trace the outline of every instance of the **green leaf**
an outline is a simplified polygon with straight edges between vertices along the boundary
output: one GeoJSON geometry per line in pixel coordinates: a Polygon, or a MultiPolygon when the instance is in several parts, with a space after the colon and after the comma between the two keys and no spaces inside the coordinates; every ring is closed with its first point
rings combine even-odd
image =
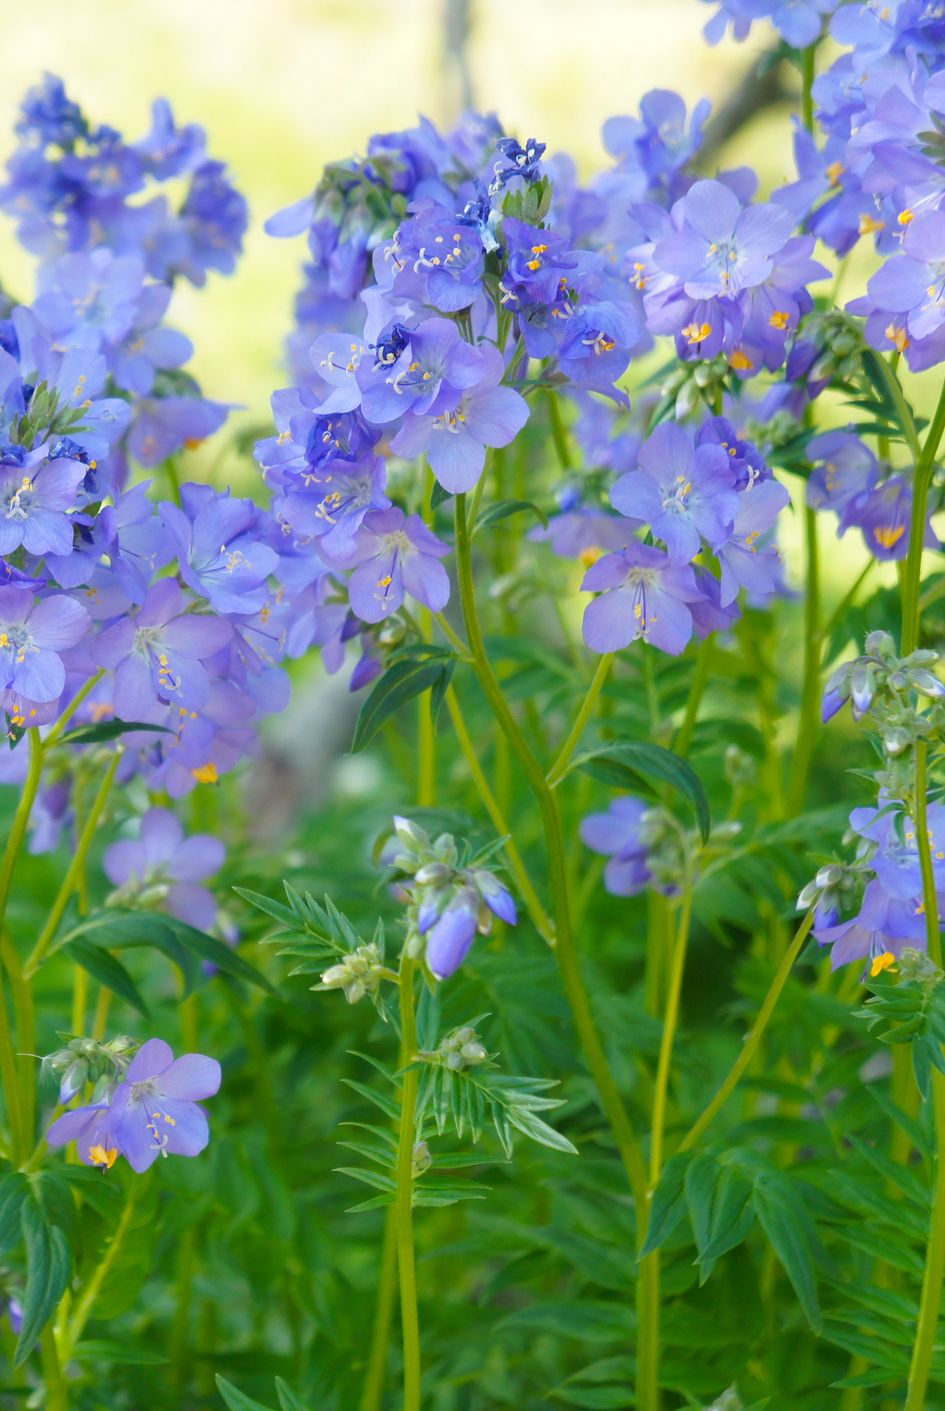
{"type": "Polygon", "coordinates": [[[218,1389],[223,1399],[230,1411],[273,1411],[273,1408],[265,1406],[257,1401],[247,1396],[217,1373],[215,1378],[218,1389]]]}
{"type": "Polygon", "coordinates": [[[194,953],[203,961],[209,962],[222,972],[266,991],[271,995],[278,997],[278,992],[265,976],[247,962],[232,948],[216,938],[173,917],[165,917],[164,920],[168,928],[184,948],[194,953]]]}
{"type": "Polygon", "coordinates": [[[63,951],[96,980],[121,998],[145,1017],[149,1016],[148,1008],[133,979],[123,964],[106,950],[82,937],[77,937],[62,947],[63,951]]]}
{"type": "Polygon", "coordinates": [[[138,721],[127,721],[114,717],[108,720],[90,724],[80,725],[65,732],[60,739],[60,744],[87,744],[108,742],[129,732],[174,733],[169,728],[138,721]]]}
{"type": "Polygon", "coordinates": [[[23,1305],[23,1322],[16,1348],[14,1364],[18,1368],[31,1355],[36,1342],[63,1295],[71,1274],[71,1255],[65,1234],[58,1226],[48,1224],[45,1214],[37,1200],[31,1197],[22,1203],[21,1220],[26,1247],[26,1283],[23,1305]]]}
{"type": "Polygon", "coordinates": [[[737,1246],[748,1234],[754,1222],[755,1214],[751,1203],[752,1185],[734,1165],[726,1165],[721,1167],[714,1190],[710,1216],[701,1241],[697,1231],[696,1239],[700,1268],[700,1286],[708,1279],[716,1262],[721,1256],[737,1246]]]}
{"type": "Polygon", "coordinates": [[[819,1334],[822,1329],[810,1244],[810,1222],[802,1202],[787,1177],[773,1171],[762,1175],[756,1180],[752,1194],[752,1202],[757,1217],[793,1287],[812,1330],[819,1334]]]}
{"type": "Polygon", "coordinates": [[[310,1411],[310,1409],[285,1382],[282,1378],[277,1377],[275,1381],[276,1388],[280,1403],[281,1411],[310,1411]]]}
{"type": "Polygon", "coordinates": [[[102,1339],[91,1339],[82,1341],[75,1349],[73,1354],[77,1359],[91,1361],[98,1366],[105,1364],[136,1365],[162,1365],[168,1361],[167,1355],[137,1347],[128,1342],[111,1341],[102,1339]]]}
{"type": "Polygon", "coordinates": [[[707,797],[700,779],[688,762],[671,751],[655,744],[634,741],[605,746],[573,758],[570,769],[580,768],[605,782],[625,787],[639,788],[641,781],[652,791],[649,780],[655,779],[672,787],[689,803],[704,842],[709,835],[710,815],[707,797]]]}
{"type": "Polygon", "coordinates": [[[443,693],[454,663],[438,657],[433,659],[411,659],[395,661],[375,684],[360,711],[351,746],[352,753],[359,752],[371,741],[384,723],[405,703],[436,687],[443,693]]]}
{"type": "Polygon", "coordinates": [[[548,524],[548,517],[537,505],[530,501],[517,500],[500,500],[487,505],[480,513],[474,527],[473,533],[488,527],[513,515],[525,512],[533,515],[546,529],[548,524]]]}
{"type": "Polygon", "coordinates": [[[578,1155],[577,1148],[565,1136],[554,1129],[532,1112],[517,1106],[509,1106],[505,1109],[507,1118],[513,1127],[537,1143],[549,1148],[568,1154],[578,1155]]]}
{"type": "Polygon", "coordinates": [[[452,493],[444,488],[439,481],[435,481],[432,489],[431,500],[431,509],[436,509],[452,497],[452,493]]]}
{"type": "Polygon", "coordinates": [[[21,1209],[29,1191],[27,1179],[21,1172],[9,1172],[0,1179],[0,1254],[5,1254],[19,1243],[21,1235],[21,1209]]]}
{"type": "Polygon", "coordinates": [[[671,1158],[665,1165],[653,1196],[646,1240],[641,1251],[641,1258],[659,1248],[678,1226],[686,1212],[684,1188],[686,1173],[692,1157],[689,1153],[681,1153],[671,1158]]]}

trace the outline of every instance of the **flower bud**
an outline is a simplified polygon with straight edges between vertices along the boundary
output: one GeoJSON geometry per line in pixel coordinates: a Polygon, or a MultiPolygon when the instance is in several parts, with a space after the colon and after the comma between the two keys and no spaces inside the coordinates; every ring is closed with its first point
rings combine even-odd
{"type": "Polygon", "coordinates": [[[884,748],[887,754],[894,757],[901,755],[909,746],[912,742],[908,732],[900,727],[895,727],[886,732],[883,740],[884,748]]]}

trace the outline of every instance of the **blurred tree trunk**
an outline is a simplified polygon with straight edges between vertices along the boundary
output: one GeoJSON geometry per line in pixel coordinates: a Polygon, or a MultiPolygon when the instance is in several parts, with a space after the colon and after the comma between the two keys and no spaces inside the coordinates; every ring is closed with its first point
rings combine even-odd
{"type": "Polygon", "coordinates": [[[474,96],[468,57],[468,46],[472,14],[472,0],[443,0],[442,17],[442,32],[443,54],[441,108],[445,124],[450,127],[463,112],[474,107],[474,96]]]}

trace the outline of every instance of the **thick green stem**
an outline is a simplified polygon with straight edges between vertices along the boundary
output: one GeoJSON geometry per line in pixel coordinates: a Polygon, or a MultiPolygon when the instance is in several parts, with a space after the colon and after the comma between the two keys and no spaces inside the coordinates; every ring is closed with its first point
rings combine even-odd
{"type": "Polygon", "coordinates": [[[613,661],[613,654],[605,654],[600,657],[593,677],[572,728],[547,774],[547,784],[553,788],[565,774],[574,751],[581,738],[598,700],[613,661]]]}
{"type": "MultiPolygon", "coordinates": [[[[922,1411],[926,1406],[926,1394],[936,1342],[945,1270],[945,1077],[934,1067],[932,1073],[932,1102],[935,1132],[935,1171],[931,1208],[931,1218],[919,1312],[911,1361],[904,1411],[922,1411]]],[[[923,902],[929,955],[938,967],[942,968],[943,958],[936,890],[927,825],[927,744],[921,740],[915,747],[915,832],[923,883],[923,902]]]]}
{"type": "MultiPolygon", "coordinates": [[[[646,1238],[653,1192],[658,1184],[662,1170],[670,1071],[678,1018],[690,927],[692,904],[692,887],[687,885],[680,908],[678,927],[673,949],[669,983],[655,1082],[651,1131],[648,1201],[638,1229],[638,1242],[641,1247],[646,1238]]],[[[639,1266],[637,1299],[638,1325],[636,1404],[638,1411],[659,1411],[661,1400],[659,1373],[660,1365],[660,1252],[655,1250],[641,1259],[639,1266]]]]}
{"type": "Polygon", "coordinates": [[[646,1196],[646,1167],[625,1105],[613,1077],[593,1015],[580,968],[571,923],[563,836],[555,797],[537,760],[509,708],[485,650],[475,598],[465,496],[455,496],[457,568],[462,609],[473,665],[483,690],[535,796],[542,819],[555,924],[555,953],[581,1046],[619,1150],[638,1209],[642,1209],[646,1196]]]}
{"type": "MultiPolygon", "coordinates": [[[[400,1292],[403,1351],[403,1411],[420,1411],[421,1363],[413,1227],[413,1175],[415,1132],[415,1114],[418,1085],[417,1067],[407,1066],[402,1076],[399,1138],[396,1166],[395,1223],[400,1292]]],[[[413,991],[415,963],[405,955],[401,960],[399,991],[403,1064],[412,1065],[418,1052],[413,991]]]]}
{"type": "Polygon", "coordinates": [[[915,466],[909,544],[903,579],[902,606],[902,631],[901,652],[905,656],[915,650],[919,643],[921,564],[925,536],[929,494],[936,456],[945,428],[945,384],[943,384],[938,403],[915,466]]]}
{"type": "Polygon", "coordinates": [[[83,873],[85,862],[108,798],[121,755],[120,749],[113,754],[76,844],[76,849],[43,930],[36,942],[24,967],[24,978],[30,979],[38,970],[55,935],[67,905],[76,888],[83,873]]]}
{"type": "Polygon", "coordinates": [[[682,1153],[694,1146],[729,1098],[754,1057],[775,1008],[795,963],[803,948],[814,921],[814,912],[812,909],[804,918],[782,960],[756,1019],[739,1055],[723,1083],[676,1149],[682,1153]]]}

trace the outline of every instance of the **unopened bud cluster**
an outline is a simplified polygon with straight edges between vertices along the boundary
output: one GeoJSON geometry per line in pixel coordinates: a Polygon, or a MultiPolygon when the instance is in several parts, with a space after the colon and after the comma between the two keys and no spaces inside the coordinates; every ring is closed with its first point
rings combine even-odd
{"type": "Polygon", "coordinates": [[[693,363],[680,362],[661,386],[661,395],[666,398],[673,397],[676,417],[682,419],[688,416],[701,404],[711,410],[716,406],[718,394],[724,391],[731,377],[731,368],[726,357],[721,355],[712,359],[693,363]]]}
{"type": "Polygon", "coordinates": [[[328,968],[321,976],[321,983],[313,988],[319,991],[341,989],[350,1004],[354,1004],[367,994],[375,994],[387,973],[379,947],[374,941],[362,945],[348,955],[339,963],[328,968]]]}
{"type": "Polygon", "coordinates": [[[394,841],[385,851],[385,860],[411,880],[400,884],[401,893],[408,906],[406,952],[413,958],[425,960],[431,974],[439,980],[453,974],[462,962],[477,934],[489,934],[495,916],[513,926],[518,918],[512,895],[488,868],[474,865],[461,865],[459,849],[452,835],[443,833],[432,840],[425,830],[410,819],[394,817],[394,841]]]}
{"type": "Polygon", "coordinates": [[[880,781],[892,792],[906,775],[896,763],[907,756],[918,740],[927,739],[941,730],[943,720],[941,707],[919,710],[919,697],[938,702],[945,698],[945,687],[933,670],[939,660],[939,654],[930,650],[917,650],[901,658],[897,656],[894,639],[886,632],[876,631],[867,635],[864,654],[840,666],[828,680],[823,700],[823,720],[828,720],[849,702],[855,720],[868,715],[878,728],[887,762],[887,775],[880,781]]]}
{"type": "Polygon", "coordinates": [[[816,907],[816,924],[823,927],[834,925],[852,905],[863,881],[861,870],[855,866],[839,863],[830,863],[820,868],[813,879],[803,888],[798,897],[797,906],[799,910],[807,911],[812,907],[816,907]]]}
{"type": "Polygon", "coordinates": [[[838,309],[823,313],[815,313],[805,319],[802,330],[802,343],[812,343],[818,352],[807,374],[811,382],[850,381],[858,375],[864,344],[863,331],[852,317],[838,309]]]}
{"type": "Polygon", "coordinates": [[[91,1103],[108,1101],[123,1075],[137,1047],[136,1041],[128,1036],[120,1035],[104,1044],[88,1038],[73,1038],[65,1047],[50,1054],[43,1059],[43,1069],[59,1079],[59,1103],[66,1104],[89,1083],[94,1084],[91,1103]]]}
{"type": "Polygon", "coordinates": [[[467,1025],[456,1029],[444,1038],[432,1053],[423,1055],[426,1061],[441,1064],[453,1072],[460,1072],[467,1068],[478,1066],[488,1060],[489,1054],[480,1041],[476,1030],[467,1025]]]}

